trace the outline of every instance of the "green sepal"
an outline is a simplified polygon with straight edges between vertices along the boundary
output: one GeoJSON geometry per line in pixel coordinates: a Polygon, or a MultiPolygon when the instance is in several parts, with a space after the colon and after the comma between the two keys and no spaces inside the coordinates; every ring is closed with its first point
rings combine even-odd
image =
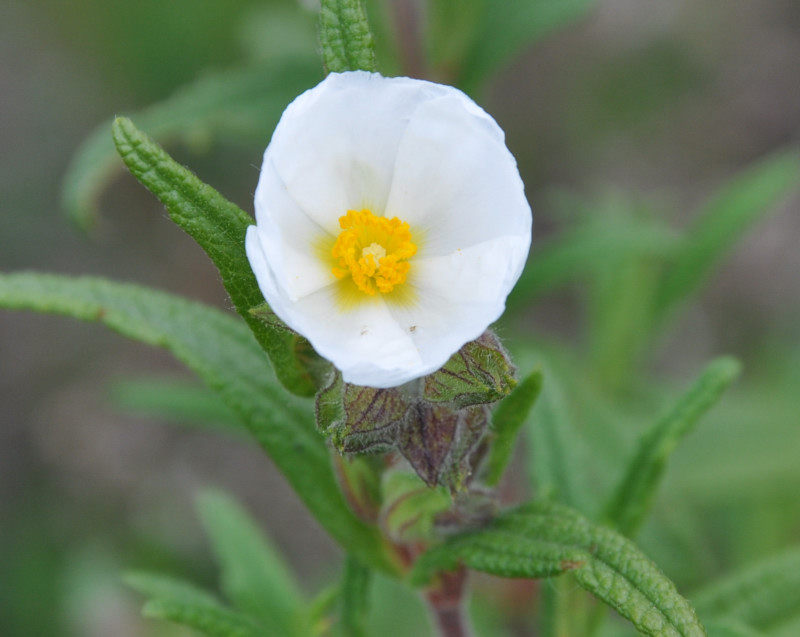
{"type": "Polygon", "coordinates": [[[446,489],[442,487],[431,489],[416,475],[406,470],[396,469],[385,472],[381,487],[383,505],[380,514],[380,524],[383,531],[391,540],[399,544],[409,544],[421,542],[429,543],[436,540],[438,536],[435,527],[436,517],[448,511],[452,505],[452,498],[446,489]]]}
{"type": "Polygon", "coordinates": [[[403,423],[410,403],[396,388],[382,389],[352,385],[344,382],[340,373],[335,371],[328,385],[318,393],[316,403],[317,423],[320,430],[341,453],[359,453],[369,451],[381,451],[390,449],[396,437],[396,433],[403,423]]]}
{"type": "Polygon", "coordinates": [[[438,405],[407,395],[398,388],[382,389],[352,385],[344,382],[340,373],[335,371],[328,384],[317,394],[316,413],[318,427],[340,453],[354,453],[396,451],[403,455],[423,480],[430,486],[445,485],[453,491],[464,490],[472,473],[471,455],[488,429],[488,411],[483,406],[458,409],[451,404],[438,405]]]}
{"type": "Polygon", "coordinates": [[[357,70],[376,71],[377,67],[374,50],[374,41],[361,0],[322,0],[320,5],[319,32],[323,65],[326,72],[341,72],[357,70]]]}
{"type": "Polygon", "coordinates": [[[439,485],[447,486],[453,492],[464,490],[472,473],[471,455],[488,428],[488,410],[482,406],[456,410],[447,406],[433,405],[419,400],[406,414],[406,419],[396,442],[398,450],[408,461],[425,483],[432,487],[439,485]]]}
{"type": "Polygon", "coordinates": [[[269,355],[277,375],[284,387],[296,395],[309,396],[314,394],[316,387],[313,376],[296,357],[297,335],[287,331],[268,327],[250,313],[250,309],[263,303],[263,298],[245,252],[244,242],[247,228],[254,223],[251,217],[185,168],[177,164],[162,148],[125,118],[117,118],[112,127],[112,135],[118,152],[133,175],[166,206],[171,219],[200,245],[218,268],[224,284],[238,312],[245,320],[259,343],[269,355]]]}
{"type": "Polygon", "coordinates": [[[451,403],[458,407],[493,403],[509,395],[516,385],[515,369],[507,353],[496,336],[490,331],[486,331],[479,338],[464,345],[458,352],[453,355],[443,367],[425,378],[424,382],[423,397],[428,401],[434,403],[451,403]]]}

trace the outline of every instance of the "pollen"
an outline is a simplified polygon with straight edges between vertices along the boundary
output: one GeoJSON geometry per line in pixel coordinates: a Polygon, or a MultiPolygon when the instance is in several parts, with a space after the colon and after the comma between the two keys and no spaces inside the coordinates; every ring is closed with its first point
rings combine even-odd
{"type": "Polygon", "coordinates": [[[368,208],[360,211],[350,210],[338,220],[342,231],[338,236],[332,249],[331,254],[335,262],[332,272],[339,280],[349,276],[360,291],[371,296],[377,293],[389,293],[405,282],[410,268],[409,259],[417,252],[417,246],[413,243],[409,225],[396,217],[390,219],[374,215],[368,208]]]}

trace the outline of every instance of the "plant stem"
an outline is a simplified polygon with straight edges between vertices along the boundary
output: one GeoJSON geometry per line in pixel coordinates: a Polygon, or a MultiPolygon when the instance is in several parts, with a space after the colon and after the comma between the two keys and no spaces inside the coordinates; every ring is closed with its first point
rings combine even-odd
{"type": "Polygon", "coordinates": [[[425,594],[432,616],[440,637],[472,637],[472,633],[463,611],[463,595],[467,578],[465,568],[452,573],[443,573],[438,576],[436,584],[427,590],[425,594]]]}

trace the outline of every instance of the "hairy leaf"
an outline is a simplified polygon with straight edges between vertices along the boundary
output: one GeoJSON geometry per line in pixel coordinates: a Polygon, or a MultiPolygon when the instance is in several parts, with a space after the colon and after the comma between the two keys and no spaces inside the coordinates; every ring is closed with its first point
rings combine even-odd
{"type": "Polygon", "coordinates": [[[630,463],[622,480],[614,492],[606,509],[606,518],[626,535],[632,535],[639,527],[650,507],[668,458],[682,438],[690,432],[699,420],[719,399],[724,391],[740,373],[740,364],[734,359],[726,357],[713,361],[704,371],[690,389],[667,414],[660,419],[643,437],[636,454],[630,463]]]}
{"type": "Polygon", "coordinates": [[[792,618],[800,617],[800,548],[796,548],[765,560],[718,581],[692,597],[700,615],[717,618],[734,619],[760,629],[769,629],[792,618]]]}
{"type": "Polygon", "coordinates": [[[375,59],[373,37],[370,31],[365,11],[360,0],[322,0],[320,6],[320,40],[323,64],[327,72],[342,72],[356,70],[376,71],[377,67],[375,59]]]}
{"type": "Polygon", "coordinates": [[[487,464],[486,483],[493,487],[498,483],[512,455],[519,430],[526,420],[541,391],[543,380],[541,370],[536,370],[527,376],[514,390],[511,394],[496,407],[492,415],[492,429],[493,441],[487,464]]]}
{"type": "Polygon", "coordinates": [[[309,369],[301,363],[296,354],[299,336],[288,331],[274,328],[257,319],[249,309],[262,305],[264,301],[245,252],[244,242],[247,229],[253,222],[252,218],[186,169],[172,160],[166,152],[125,118],[117,118],[112,128],[114,142],[121,157],[135,177],[166,206],[172,220],[197,241],[219,269],[223,282],[238,312],[248,324],[262,347],[268,352],[278,377],[288,390],[298,395],[311,396],[315,391],[315,384],[309,369]]]}
{"type": "Polygon", "coordinates": [[[456,536],[425,553],[418,561],[412,574],[412,581],[423,585],[441,571],[450,571],[462,566],[504,577],[543,578],[571,572],[579,584],[631,622],[641,633],[657,637],[702,637],[706,634],[689,603],[677,592],[673,584],[661,572],[633,543],[610,529],[594,525],[571,509],[549,503],[533,503],[505,513],[493,520],[486,528],[456,536]]]}
{"type": "Polygon", "coordinates": [[[310,403],[286,395],[274,381],[270,367],[246,326],[232,316],[200,304],[138,286],[114,283],[91,277],[77,278],[29,273],[0,275],[0,307],[61,314],[85,320],[102,322],[128,337],[169,350],[203,379],[239,417],[282,472],[323,527],[344,546],[352,547],[364,560],[377,568],[393,570],[387,561],[377,532],[363,524],[349,511],[337,487],[326,446],[314,427],[310,403]]]}
{"type": "Polygon", "coordinates": [[[699,211],[697,220],[687,231],[687,238],[668,271],[659,292],[656,313],[663,315],[699,288],[722,257],[743,235],[755,222],[770,210],[790,191],[797,188],[800,183],[800,156],[794,150],[771,155],[748,168],[726,185],[699,211]]]}
{"type": "MultiPolygon", "coordinates": [[[[226,71],[205,75],[196,82],[181,89],[168,99],[135,114],[135,118],[141,127],[162,143],[181,141],[188,143],[206,142],[218,136],[248,145],[258,142],[265,145],[286,105],[298,94],[318,82],[320,75],[317,65],[310,62],[288,62],[272,65],[226,71]]],[[[114,145],[108,134],[112,121],[107,121],[96,128],[75,153],[63,181],[62,202],[71,218],[82,227],[89,228],[95,221],[98,198],[110,179],[121,167],[114,145]]]]}
{"type": "Polygon", "coordinates": [[[241,611],[259,619],[260,623],[273,635],[307,634],[294,623],[304,612],[305,601],[297,583],[276,548],[269,543],[266,537],[241,507],[228,497],[218,492],[204,492],[199,498],[198,505],[203,524],[211,540],[221,568],[222,588],[227,598],[241,611]]]}

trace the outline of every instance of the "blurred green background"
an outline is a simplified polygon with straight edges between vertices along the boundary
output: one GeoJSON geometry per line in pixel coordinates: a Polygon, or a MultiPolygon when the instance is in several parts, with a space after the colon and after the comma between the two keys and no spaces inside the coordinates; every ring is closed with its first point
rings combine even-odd
{"type": "MultiPolygon", "coordinates": [[[[337,552],[261,453],[245,441],[203,430],[175,427],[143,413],[130,378],[192,380],[166,353],[131,343],[99,327],[28,314],[0,313],[0,636],[139,636],[184,634],[139,618],[140,600],[121,584],[120,572],[133,567],[183,573],[213,587],[214,568],[191,502],[197,490],[212,484],[232,491],[265,526],[310,591],[336,568],[337,552]]],[[[800,127],[800,4],[793,0],[600,0],[585,17],[522,51],[483,82],[463,83],[506,131],[508,143],[518,160],[535,215],[533,263],[539,249],[588,217],[601,224],[643,216],[681,232],[706,197],[760,157],[798,144],[800,127]]],[[[212,73],[257,64],[295,68],[300,87],[315,83],[314,15],[301,13],[292,0],[265,2],[246,0],[72,0],[0,0],[0,271],[35,269],[136,281],[228,308],[217,273],[198,248],[169,221],[158,202],[121,170],[100,198],[98,223],[86,234],[67,219],[60,189],[72,157],[98,124],[117,114],[133,114],[212,73]]],[[[759,221],[672,322],[631,356],[631,370],[606,353],[589,332],[604,325],[580,280],[541,293],[534,302],[516,301],[502,331],[523,361],[531,350],[521,337],[532,334],[543,349],[568,349],[571,362],[606,380],[591,385],[607,399],[626,395],[639,369],[663,382],[667,395],[676,395],[708,358],[731,353],[745,362],[744,378],[674,456],[654,519],[641,538],[644,549],[688,592],[714,575],[800,542],[800,201],[796,192],[759,221]]],[[[441,23],[448,1],[376,0],[369,6],[389,19],[375,24],[383,69],[455,82],[464,77],[457,64],[462,23],[441,23]]],[[[268,131],[256,138],[199,125],[168,146],[175,157],[247,211],[251,200],[268,131]]],[[[632,422],[661,403],[661,393],[644,390],[625,409],[632,422]]],[[[395,626],[396,634],[419,634],[418,629],[395,626]]],[[[636,341],[624,332],[612,346],[636,341]]]]}

